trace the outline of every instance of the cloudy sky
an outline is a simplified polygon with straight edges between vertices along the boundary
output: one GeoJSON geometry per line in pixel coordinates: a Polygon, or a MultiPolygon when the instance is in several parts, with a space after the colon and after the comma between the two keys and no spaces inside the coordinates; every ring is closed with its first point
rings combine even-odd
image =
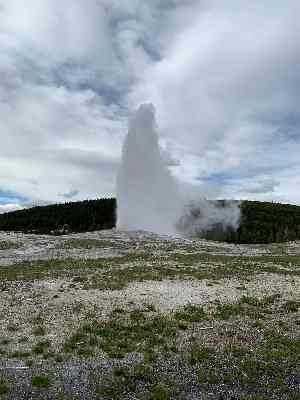
{"type": "Polygon", "coordinates": [[[156,108],[161,144],[173,174],[181,181],[194,184],[210,197],[283,201],[300,204],[300,47],[300,0],[275,1],[271,0],[111,0],[0,0],[0,212],[29,204],[56,202],[115,195],[115,179],[129,115],[142,102],[152,102],[156,108]]]}

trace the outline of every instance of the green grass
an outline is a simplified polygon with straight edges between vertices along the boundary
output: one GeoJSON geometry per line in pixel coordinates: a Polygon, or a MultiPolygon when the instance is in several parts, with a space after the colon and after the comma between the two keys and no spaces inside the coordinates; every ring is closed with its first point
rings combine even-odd
{"type": "Polygon", "coordinates": [[[59,245],[58,244],[58,248],[69,249],[75,248],[80,249],[87,249],[87,250],[103,248],[124,248],[124,246],[120,245],[120,244],[113,241],[106,240],[90,239],[70,239],[65,241],[59,245]]]}
{"type": "Polygon", "coordinates": [[[255,319],[264,318],[268,314],[272,313],[272,306],[276,303],[280,296],[277,294],[269,296],[266,296],[260,299],[246,296],[243,296],[238,302],[234,303],[227,303],[223,304],[217,303],[215,311],[214,316],[219,319],[227,320],[230,318],[240,316],[246,316],[255,319]]]}
{"type": "Polygon", "coordinates": [[[46,330],[45,330],[44,326],[39,325],[33,329],[32,334],[36,336],[44,336],[46,334],[46,330]]]}
{"type": "Polygon", "coordinates": [[[102,351],[112,358],[123,358],[126,354],[136,351],[143,353],[148,357],[158,350],[165,349],[169,345],[171,346],[176,337],[178,327],[176,321],[169,316],[159,315],[150,316],[138,310],[125,315],[113,316],[110,320],[101,322],[96,321],[83,325],[73,334],[67,339],[64,345],[64,351],[68,353],[74,352],[79,355],[83,355],[90,354],[97,349],[102,351]]]}
{"type": "MultiPolygon", "coordinates": [[[[194,372],[203,395],[212,393],[217,399],[220,388],[226,393],[232,393],[233,398],[240,399],[271,399],[276,392],[276,399],[287,398],[294,399],[293,395],[295,388],[289,384],[289,378],[297,374],[299,351],[299,340],[290,337],[281,332],[263,328],[262,333],[255,343],[239,343],[235,338],[230,336],[226,339],[227,345],[216,348],[212,345],[208,346],[196,340],[192,340],[190,346],[175,355],[187,360],[189,364],[184,366],[185,371],[189,367],[191,377],[194,372]]],[[[166,370],[156,369],[158,362],[160,366],[163,358],[148,360],[144,363],[140,363],[134,366],[123,365],[114,368],[111,378],[101,383],[99,391],[106,399],[124,399],[129,393],[139,399],[139,389],[142,385],[145,399],[165,399],[174,398],[181,393],[181,398],[185,398],[184,394],[186,389],[179,380],[170,379],[168,370],[174,361],[172,353],[165,354],[166,370]]],[[[219,332],[212,332],[213,336],[219,332]]]]}
{"type": "Polygon", "coordinates": [[[0,251],[3,250],[16,249],[22,246],[21,245],[21,244],[17,242],[10,241],[6,241],[0,240],[0,251]]]}
{"type": "MultiPolygon", "coordinates": [[[[260,298],[245,296],[235,303],[218,303],[202,306],[189,304],[169,314],[160,314],[152,304],[141,304],[139,309],[130,312],[123,307],[115,308],[108,320],[95,320],[97,313],[90,312],[86,318],[86,322],[70,333],[60,349],[53,349],[49,340],[41,340],[33,346],[31,353],[21,350],[3,352],[4,357],[22,359],[29,364],[44,362],[41,358],[52,358],[51,362],[59,363],[75,358],[94,358],[103,353],[116,365],[107,381],[99,382],[97,388],[103,399],[123,399],[130,393],[135,393],[135,398],[140,398],[139,390],[142,386],[146,398],[160,400],[176,398],[177,383],[170,384],[167,368],[178,359],[191,374],[195,373],[203,394],[213,393],[217,399],[220,387],[229,393],[236,391],[236,398],[253,400],[271,398],[275,391],[282,398],[290,398],[292,391],[288,380],[297,374],[297,358],[299,354],[299,341],[287,333],[297,324],[293,317],[287,314],[298,312],[299,302],[292,300],[283,300],[277,294],[260,298]],[[134,352],[143,354],[142,362],[129,366],[125,364],[124,356],[134,352]],[[241,338],[241,327],[247,324],[249,332],[241,338]],[[165,361],[166,371],[157,369],[165,361]],[[208,331],[202,326],[207,325],[208,331]]],[[[203,279],[215,284],[225,278],[250,279],[254,275],[262,272],[299,276],[300,257],[287,255],[246,257],[215,255],[208,253],[178,254],[176,247],[165,253],[151,255],[151,251],[106,259],[88,260],[52,260],[23,263],[8,267],[0,267],[0,279],[13,281],[63,277],[71,279],[73,287],[78,285],[84,289],[122,289],[132,282],[169,279],[203,279]]],[[[29,322],[34,324],[31,329],[34,336],[45,336],[44,319],[39,314],[29,322]]],[[[69,248],[96,248],[99,243],[92,243],[88,240],[82,243],[68,243],[69,248]]],[[[20,328],[10,323],[8,327],[12,339],[11,344],[18,340],[13,334],[20,328]]],[[[46,380],[44,384],[37,380],[34,386],[46,387],[51,384],[47,376],[37,376],[46,380]]],[[[71,311],[82,314],[82,304],[77,301],[71,311]]],[[[8,345],[9,341],[5,340],[1,345],[8,345]]],[[[245,290],[243,284],[240,289],[245,290]]]]}
{"type": "Polygon", "coordinates": [[[283,311],[289,313],[293,313],[297,312],[300,306],[300,302],[298,301],[289,300],[283,304],[282,309],[283,311]]]}
{"type": "Polygon", "coordinates": [[[31,353],[26,351],[15,351],[10,354],[10,358],[21,359],[27,358],[31,356],[31,353]]]}
{"type": "Polygon", "coordinates": [[[131,368],[127,366],[117,367],[113,369],[111,377],[106,380],[107,381],[102,382],[98,385],[97,390],[98,394],[102,395],[106,400],[122,399],[126,393],[131,392],[135,392],[137,387],[138,376],[135,375],[135,369],[131,368]]]}
{"type": "Polygon", "coordinates": [[[35,279],[58,278],[69,278],[74,279],[74,283],[82,283],[86,289],[92,288],[101,289],[121,289],[125,287],[131,282],[152,280],[157,281],[164,279],[178,279],[191,278],[201,280],[206,279],[215,282],[224,278],[232,278],[247,279],[255,274],[264,273],[271,273],[300,276],[300,256],[262,256],[248,257],[217,255],[206,253],[182,254],[172,253],[152,256],[151,253],[130,253],[122,257],[104,258],[84,260],[80,259],[51,260],[24,262],[8,267],[0,266],[0,279],[11,281],[17,280],[30,281],[35,279]]]}
{"type": "Polygon", "coordinates": [[[287,393],[292,394],[294,389],[288,385],[288,377],[297,373],[299,350],[299,340],[293,339],[274,331],[265,330],[263,337],[254,348],[250,347],[246,348],[242,346],[233,345],[222,350],[219,350],[213,353],[213,357],[207,357],[197,360],[198,372],[198,380],[201,385],[208,385],[211,389],[218,385],[224,385],[230,388],[239,388],[251,395],[257,394],[263,396],[270,395],[276,391],[282,395],[287,393]]]}
{"type": "Polygon", "coordinates": [[[18,341],[20,343],[27,343],[29,341],[29,337],[27,336],[23,336],[19,338],[18,341]]]}
{"type": "Polygon", "coordinates": [[[185,306],[180,310],[175,312],[174,315],[175,319],[190,322],[199,322],[207,318],[207,315],[203,308],[203,307],[197,305],[191,304],[189,304],[185,306]]]}
{"type": "MultiPolygon", "coordinates": [[[[115,308],[109,319],[103,321],[95,320],[84,323],[66,339],[60,352],[50,354],[54,362],[59,362],[76,357],[93,358],[103,353],[113,361],[114,369],[98,382],[94,381],[100,398],[120,400],[131,394],[137,398],[141,397],[141,389],[146,399],[170,399],[180,395],[184,398],[187,389],[167,370],[177,359],[191,375],[195,373],[195,378],[203,394],[212,393],[217,397],[220,388],[229,393],[237,393],[235,398],[272,398],[272,393],[277,392],[277,399],[291,396],[293,389],[288,380],[297,374],[299,350],[299,340],[287,335],[289,325],[276,323],[273,316],[287,304],[277,294],[260,298],[244,296],[238,302],[230,304],[212,304],[204,310],[201,306],[189,304],[169,314],[160,314],[153,306],[145,304],[144,307],[131,311],[121,308],[115,308]],[[143,355],[143,361],[136,364],[127,365],[123,357],[134,351],[143,355]],[[214,321],[215,329],[207,331],[197,330],[197,323],[201,327],[204,321],[214,321]],[[181,330],[183,322],[185,331],[181,330]],[[163,364],[166,368],[160,369],[163,364]]],[[[50,341],[39,341],[34,348],[31,355],[48,357],[51,346],[50,341]]],[[[35,386],[45,387],[50,384],[49,377],[41,376],[46,379],[45,384],[36,382],[35,386]]],[[[287,312],[281,315],[286,316],[287,312]]]]}
{"type": "Polygon", "coordinates": [[[32,377],[31,383],[33,384],[31,385],[37,387],[42,388],[46,388],[50,386],[50,378],[48,376],[42,375],[39,375],[32,377]]]}
{"type": "Polygon", "coordinates": [[[196,342],[193,342],[190,347],[188,353],[189,358],[189,362],[193,365],[205,360],[211,359],[214,354],[214,349],[212,348],[196,342]]]}
{"type": "Polygon", "coordinates": [[[169,400],[171,396],[171,391],[167,386],[160,383],[156,383],[158,384],[153,385],[151,389],[150,395],[150,399],[153,400],[169,400]]]}
{"type": "Polygon", "coordinates": [[[13,323],[9,323],[7,326],[7,330],[12,333],[17,332],[19,330],[19,326],[17,324],[13,323]]]}
{"type": "Polygon", "coordinates": [[[3,377],[0,377],[0,396],[3,395],[7,394],[9,391],[9,385],[7,379],[3,377]]]}
{"type": "MultiPolygon", "coordinates": [[[[82,325],[68,337],[64,344],[63,349],[66,353],[74,353],[80,356],[88,357],[100,351],[113,358],[122,358],[127,354],[135,351],[144,353],[145,358],[150,359],[155,358],[157,353],[172,353],[176,347],[176,339],[180,331],[191,329],[193,324],[214,319],[225,320],[246,317],[258,322],[278,312],[281,307],[279,303],[280,295],[275,295],[258,298],[243,296],[238,302],[222,304],[218,302],[211,306],[209,310],[205,311],[202,306],[189,304],[168,315],[152,312],[152,308],[140,310],[140,309],[129,312],[123,309],[113,309],[110,319],[105,321],[91,321],[82,325]]],[[[193,361],[197,358],[196,348],[192,357],[193,361]]],[[[205,348],[198,350],[209,351],[205,348]]]]}
{"type": "Polygon", "coordinates": [[[153,375],[153,367],[149,364],[139,363],[133,366],[126,366],[116,367],[113,369],[111,377],[98,385],[98,392],[104,399],[111,400],[121,400],[130,393],[136,393],[138,398],[153,400],[170,400],[173,389],[166,384],[161,382],[160,378],[153,375]],[[143,395],[139,396],[138,394],[141,387],[143,387],[143,395]]]}
{"type": "Polygon", "coordinates": [[[37,355],[42,355],[46,354],[51,346],[51,342],[48,340],[43,340],[45,341],[40,341],[37,343],[35,345],[32,350],[33,353],[37,355]]]}

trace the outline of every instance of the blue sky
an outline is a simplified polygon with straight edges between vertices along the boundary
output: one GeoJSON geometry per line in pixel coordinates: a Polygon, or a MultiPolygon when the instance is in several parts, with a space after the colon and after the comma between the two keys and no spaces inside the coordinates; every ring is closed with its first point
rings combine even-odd
{"type": "Polygon", "coordinates": [[[0,189],[0,205],[4,205],[14,203],[25,203],[29,200],[27,198],[15,193],[8,192],[2,191],[0,189]]]}
{"type": "Polygon", "coordinates": [[[155,106],[161,145],[173,175],[179,180],[193,185],[206,197],[269,200],[300,204],[300,137],[299,133],[300,119],[300,27],[298,22],[300,3],[296,0],[277,2],[269,0],[240,1],[194,0],[76,0],[31,0],[27,2],[0,0],[0,117],[0,212],[30,204],[47,203],[115,195],[115,181],[128,119],[133,110],[141,103],[152,102],[155,106]]]}

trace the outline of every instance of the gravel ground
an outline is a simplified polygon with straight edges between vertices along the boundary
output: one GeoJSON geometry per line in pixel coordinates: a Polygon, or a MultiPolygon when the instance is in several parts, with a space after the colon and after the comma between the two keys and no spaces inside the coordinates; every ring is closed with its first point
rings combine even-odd
{"type": "Polygon", "coordinates": [[[295,371],[289,373],[288,378],[293,380],[293,390],[273,389],[267,395],[239,386],[220,383],[199,383],[199,366],[190,365],[182,352],[167,358],[160,355],[151,363],[152,375],[157,379],[152,385],[144,378],[135,383],[135,391],[131,390],[128,376],[113,378],[114,368],[121,366],[130,368],[144,361],[144,357],[139,351],[129,352],[122,358],[110,357],[101,347],[92,354],[64,353],[64,344],[81,325],[95,321],[102,323],[112,320],[114,312],[127,313],[149,309],[153,313],[167,317],[190,305],[201,307],[211,317],[193,322],[179,332],[176,346],[184,348],[195,335],[204,344],[220,350],[234,335],[234,343],[249,343],[256,351],[256,337],[260,337],[263,329],[281,329],[292,338],[299,338],[299,313],[297,309],[300,298],[300,242],[266,245],[236,245],[200,240],[191,240],[174,237],[160,236],[143,232],[119,232],[113,229],[99,232],[53,236],[0,232],[0,272],[2,276],[0,287],[0,398],[9,399],[157,399],[297,399],[300,379],[295,371]],[[263,319],[241,314],[222,320],[211,316],[216,308],[221,305],[241,304],[244,298],[262,300],[273,296],[274,305],[265,314],[263,319]],[[230,269],[230,256],[233,260],[232,269],[243,262],[268,266],[268,270],[248,275],[238,274],[219,277],[182,274],[187,268],[200,272],[205,268],[221,268],[225,265],[230,269]],[[107,290],[103,285],[99,287],[99,264],[101,260],[101,271],[107,271],[106,283],[118,276],[118,282],[126,281],[126,285],[107,290]],[[144,275],[140,281],[128,273],[137,266],[151,270],[153,275],[144,275]],[[175,391],[159,387],[162,377],[164,382],[177,381],[179,390],[175,391]],[[156,278],[155,265],[167,265],[169,269],[165,275],[156,278]],[[30,272],[31,268],[39,268],[39,275],[22,277],[22,271],[30,272]],[[99,390],[106,383],[117,388],[114,392],[99,390]],[[76,265],[76,270],[69,269],[70,260],[76,260],[83,263],[76,265]],[[36,377],[45,377],[40,382],[34,383],[36,377]],[[291,311],[283,313],[284,307],[289,307],[291,311]],[[172,266],[181,273],[172,273],[172,266]],[[86,279],[95,284],[86,286],[86,279]],[[11,276],[13,271],[19,271],[17,275],[11,276]],[[207,257],[204,262],[200,255],[207,257]]]}

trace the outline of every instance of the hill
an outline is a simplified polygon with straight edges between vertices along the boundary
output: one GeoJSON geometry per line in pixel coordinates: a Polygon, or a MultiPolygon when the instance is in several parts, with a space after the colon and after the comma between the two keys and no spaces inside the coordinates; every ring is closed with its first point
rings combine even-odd
{"type": "Polygon", "coordinates": [[[68,203],[33,207],[32,208],[5,213],[0,215],[0,230],[5,231],[20,231],[26,233],[37,233],[42,234],[72,232],[80,232],[100,230],[113,228],[116,223],[116,199],[98,199],[96,200],[88,200],[77,202],[66,202],[68,203]]]}
{"type": "MultiPolygon", "coordinates": [[[[255,244],[291,241],[300,239],[300,206],[269,202],[247,201],[242,201],[240,205],[241,211],[241,218],[239,227],[236,231],[228,229],[226,230],[219,226],[215,226],[213,230],[204,233],[204,237],[208,239],[219,240],[234,243],[255,244]]],[[[224,202],[220,200],[220,206],[224,206],[224,202]]]]}
{"type": "MultiPolygon", "coordinates": [[[[114,228],[116,221],[116,199],[107,199],[87,200],[79,202],[70,202],[62,204],[35,207],[27,209],[7,213],[0,215],[0,230],[5,231],[19,231],[27,233],[37,233],[41,234],[91,231],[114,228]]],[[[241,201],[241,219],[240,226],[236,231],[230,230],[225,230],[220,226],[215,226],[212,230],[200,234],[208,239],[219,240],[235,243],[266,243],[290,241],[300,239],[300,206],[286,204],[251,201],[241,201]]],[[[220,207],[224,206],[225,201],[217,201],[220,207]]]]}

